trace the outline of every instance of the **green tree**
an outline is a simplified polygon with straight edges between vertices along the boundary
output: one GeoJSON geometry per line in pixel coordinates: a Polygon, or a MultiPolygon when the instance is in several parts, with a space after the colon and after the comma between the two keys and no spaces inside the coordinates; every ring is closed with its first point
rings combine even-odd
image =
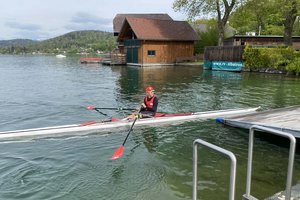
{"type": "Polygon", "coordinates": [[[254,32],[259,35],[262,34],[270,34],[274,35],[283,34],[282,18],[280,13],[278,11],[278,4],[274,4],[275,0],[248,0],[242,4],[239,8],[234,11],[230,17],[230,24],[238,30],[239,34],[244,34],[247,32],[254,32]]]}
{"type": "Polygon", "coordinates": [[[92,53],[96,52],[98,50],[105,51],[109,51],[117,46],[116,39],[112,33],[100,31],[95,31],[79,31],[71,32],[61,36],[42,41],[34,41],[34,42],[23,40],[18,40],[11,44],[7,42],[6,46],[2,46],[1,53],[13,53],[20,54],[33,52],[52,53],[56,53],[54,54],[65,52],[72,54],[87,50],[92,53]],[[24,41],[28,43],[29,44],[25,44],[24,41]]]}
{"type": "Polygon", "coordinates": [[[287,46],[291,46],[292,40],[291,42],[294,27],[297,28],[297,24],[299,28],[295,30],[300,30],[299,23],[295,23],[298,13],[299,0],[248,0],[242,5],[231,15],[230,20],[230,24],[237,29],[240,34],[244,34],[247,32],[254,31],[258,34],[273,35],[284,35],[284,41],[287,46]]]}
{"type": "Polygon", "coordinates": [[[285,45],[290,46],[292,46],[292,36],[294,24],[298,13],[297,6],[297,0],[285,0],[284,3],[283,9],[284,21],[283,20],[284,28],[284,41],[285,45]]]}
{"type": "Polygon", "coordinates": [[[217,20],[218,28],[218,44],[219,46],[223,46],[223,44],[225,36],[225,25],[226,25],[230,15],[234,8],[240,0],[221,0],[223,1],[215,0],[175,0],[173,4],[173,9],[176,11],[182,11],[187,13],[190,19],[192,19],[198,16],[202,16],[206,14],[208,15],[212,15],[216,16],[217,20]]]}
{"type": "Polygon", "coordinates": [[[201,19],[203,20],[198,20],[194,22],[193,21],[193,26],[200,38],[195,44],[195,54],[204,53],[204,48],[207,46],[214,46],[218,45],[218,33],[217,22],[215,19],[211,19],[207,20],[205,19],[201,19]],[[200,28],[201,26],[202,28],[202,29],[200,28]]]}

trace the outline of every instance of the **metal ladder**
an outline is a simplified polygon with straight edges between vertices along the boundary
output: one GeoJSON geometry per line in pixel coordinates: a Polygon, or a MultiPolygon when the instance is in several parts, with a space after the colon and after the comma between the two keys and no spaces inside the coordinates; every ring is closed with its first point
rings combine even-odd
{"type": "Polygon", "coordinates": [[[256,125],[252,125],[250,129],[249,134],[248,154],[247,175],[246,190],[246,194],[243,195],[243,199],[246,200],[255,200],[256,198],[252,196],[251,195],[251,182],[252,170],[253,150],[254,134],[255,130],[270,133],[279,136],[288,138],[290,141],[289,157],[288,164],[287,178],[285,191],[286,195],[285,196],[285,200],[290,200],[291,196],[291,190],[293,171],[294,160],[295,154],[296,140],[294,136],[292,134],[277,130],[261,126],[256,125]]]}
{"type": "MultiPolygon", "coordinates": [[[[248,154],[247,175],[246,192],[243,196],[243,200],[257,200],[255,197],[251,196],[251,180],[252,170],[253,150],[254,134],[255,130],[258,131],[262,131],[283,137],[287,137],[290,141],[290,145],[288,166],[286,186],[285,193],[285,200],[290,200],[291,196],[291,188],[293,172],[294,159],[295,155],[296,139],[292,134],[277,130],[257,125],[254,125],[250,127],[249,135],[248,154]]],[[[235,192],[236,170],[236,158],[234,154],[229,151],[212,144],[200,139],[196,139],[193,143],[193,194],[192,196],[193,200],[197,200],[197,183],[198,161],[198,144],[205,146],[228,156],[231,160],[230,181],[229,200],[235,200],[235,192]]]]}
{"type": "Polygon", "coordinates": [[[197,184],[198,160],[198,144],[199,144],[203,145],[212,149],[228,156],[231,160],[230,180],[229,200],[234,200],[235,196],[235,191],[236,171],[236,159],[235,155],[231,152],[229,151],[212,144],[200,139],[196,139],[193,144],[193,196],[193,200],[197,200],[197,184]]]}

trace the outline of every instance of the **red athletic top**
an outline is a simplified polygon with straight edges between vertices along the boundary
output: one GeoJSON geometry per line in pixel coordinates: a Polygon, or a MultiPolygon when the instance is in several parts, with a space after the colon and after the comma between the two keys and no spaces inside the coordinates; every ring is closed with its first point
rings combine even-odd
{"type": "Polygon", "coordinates": [[[140,111],[149,111],[153,113],[154,114],[156,113],[158,104],[158,99],[154,94],[154,96],[150,98],[149,99],[147,95],[144,99],[144,103],[146,106],[146,108],[144,108],[140,111]]]}

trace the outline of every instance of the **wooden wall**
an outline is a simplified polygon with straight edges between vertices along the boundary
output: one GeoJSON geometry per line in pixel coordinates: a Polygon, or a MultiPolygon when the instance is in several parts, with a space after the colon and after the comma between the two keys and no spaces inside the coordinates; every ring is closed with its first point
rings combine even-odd
{"type": "Polygon", "coordinates": [[[153,63],[168,64],[174,63],[176,62],[176,58],[183,57],[192,57],[194,53],[194,42],[192,41],[185,42],[165,41],[143,41],[141,46],[139,49],[139,63],[142,64],[149,64],[153,63]],[[148,50],[153,50],[157,53],[156,54],[155,56],[148,56],[148,50]]]}
{"type": "Polygon", "coordinates": [[[238,61],[236,62],[242,61],[242,57],[244,50],[245,46],[211,46],[209,47],[205,47],[204,55],[204,59],[207,61],[238,61]]]}

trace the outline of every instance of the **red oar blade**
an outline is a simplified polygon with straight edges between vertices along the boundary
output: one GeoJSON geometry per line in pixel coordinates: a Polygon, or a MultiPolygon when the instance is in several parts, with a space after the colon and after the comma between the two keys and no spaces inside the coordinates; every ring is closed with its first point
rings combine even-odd
{"type": "Polygon", "coordinates": [[[122,144],[116,151],[111,158],[113,160],[117,159],[121,157],[124,151],[124,147],[122,144]]]}
{"type": "Polygon", "coordinates": [[[94,110],[96,108],[94,106],[90,105],[86,107],[88,110],[94,110]]]}

